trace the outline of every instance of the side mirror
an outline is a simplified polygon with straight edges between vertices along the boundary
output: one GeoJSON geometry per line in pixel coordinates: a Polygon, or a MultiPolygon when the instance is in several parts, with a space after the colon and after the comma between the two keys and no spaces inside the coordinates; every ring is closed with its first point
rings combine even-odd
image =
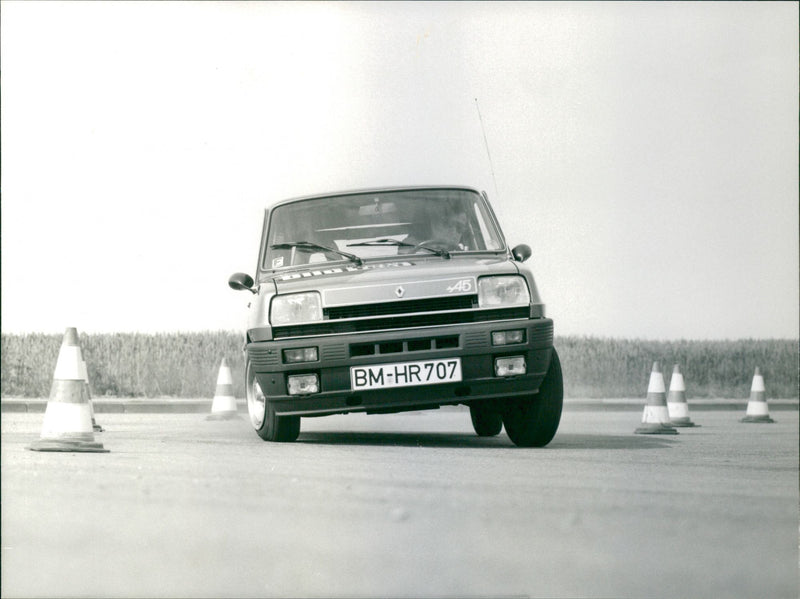
{"type": "Polygon", "coordinates": [[[247,274],[243,273],[234,273],[228,280],[229,287],[235,290],[249,290],[253,294],[258,293],[253,288],[254,282],[253,278],[247,274]]]}
{"type": "Polygon", "coordinates": [[[512,255],[516,261],[523,262],[529,258],[532,254],[532,250],[528,245],[524,244],[520,244],[512,249],[512,255]]]}

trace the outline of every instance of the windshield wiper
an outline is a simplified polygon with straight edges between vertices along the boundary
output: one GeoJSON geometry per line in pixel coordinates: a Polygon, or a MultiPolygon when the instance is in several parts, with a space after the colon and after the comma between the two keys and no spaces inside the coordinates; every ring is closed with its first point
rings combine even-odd
{"type": "Polygon", "coordinates": [[[291,249],[293,248],[314,249],[326,252],[330,252],[341,256],[351,261],[360,266],[363,265],[363,260],[359,257],[353,254],[308,241],[296,241],[294,242],[288,242],[271,245],[269,249],[291,249]]]}
{"type": "Polygon", "coordinates": [[[445,249],[435,248],[424,245],[414,244],[389,238],[381,238],[383,239],[348,244],[347,247],[362,246],[385,246],[408,247],[424,249],[444,258],[448,259],[451,257],[450,252],[445,249]]]}

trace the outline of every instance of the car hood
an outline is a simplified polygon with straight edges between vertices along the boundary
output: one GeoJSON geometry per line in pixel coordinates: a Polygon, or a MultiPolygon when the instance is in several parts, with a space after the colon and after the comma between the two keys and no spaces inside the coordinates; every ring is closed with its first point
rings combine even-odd
{"type": "Polygon", "coordinates": [[[274,283],[276,293],[282,294],[316,290],[321,292],[324,306],[329,306],[387,301],[407,300],[429,297],[453,295],[476,294],[477,277],[487,275],[515,274],[519,272],[515,262],[505,256],[473,257],[461,256],[448,259],[437,258],[367,262],[360,266],[353,264],[339,264],[335,266],[314,265],[306,269],[269,275],[263,283],[274,283]]]}

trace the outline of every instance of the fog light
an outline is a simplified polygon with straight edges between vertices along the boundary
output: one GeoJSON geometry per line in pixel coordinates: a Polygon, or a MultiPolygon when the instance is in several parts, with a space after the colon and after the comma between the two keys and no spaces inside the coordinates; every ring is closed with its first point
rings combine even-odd
{"type": "Polygon", "coordinates": [[[317,347],[306,347],[308,348],[286,349],[283,350],[283,357],[284,363],[291,363],[310,362],[318,360],[318,351],[317,347]]]}
{"type": "Polygon", "coordinates": [[[520,356],[513,357],[495,358],[495,370],[496,376],[501,377],[515,376],[525,374],[526,370],[526,363],[524,357],[520,356]]]}
{"type": "Polygon", "coordinates": [[[302,395],[315,393],[319,393],[319,382],[316,374],[306,374],[302,375],[290,375],[288,378],[288,389],[289,395],[302,395]]]}
{"type": "Polygon", "coordinates": [[[492,332],[492,344],[496,346],[521,343],[524,341],[524,332],[523,328],[518,330],[500,331],[492,332]]]}

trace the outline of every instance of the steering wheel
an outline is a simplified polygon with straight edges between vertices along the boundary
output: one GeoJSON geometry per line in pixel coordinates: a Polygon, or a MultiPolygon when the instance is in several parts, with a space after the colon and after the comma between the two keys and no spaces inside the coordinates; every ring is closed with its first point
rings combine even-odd
{"type": "Polygon", "coordinates": [[[423,246],[427,246],[436,245],[442,246],[441,250],[442,249],[446,249],[450,244],[448,241],[434,238],[422,241],[416,244],[411,252],[415,252],[420,249],[424,249],[423,246]]]}

